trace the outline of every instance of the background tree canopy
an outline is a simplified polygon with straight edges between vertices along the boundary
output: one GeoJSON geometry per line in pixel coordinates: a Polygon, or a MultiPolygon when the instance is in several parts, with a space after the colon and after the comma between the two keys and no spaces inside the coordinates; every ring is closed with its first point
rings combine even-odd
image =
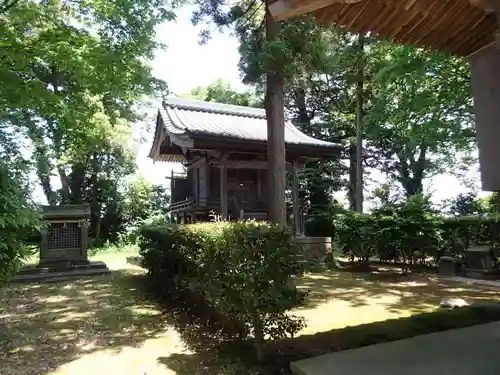
{"type": "MultiPolygon", "coordinates": [[[[312,161],[305,166],[299,180],[310,206],[307,222],[310,234],[329,235],[333,229],[331,216],[345,208],[332,198],[345,190],[349,208],[356,208],[357,163],[360,154],[363,171],[363,187],[378,205],[390,205],[424,192],[424,181],[446,172],[460,177],[476,163],[471,90],[467,61],[412,47],[394,45],[321,25],[306,17],[276,24],[265,18],[265,4],[249,0],[238,2],[196,0],[192,22],[202,26],[201,42],[210,43],[210,29],[230,30],[238,40],[242,78],[248,89],[245,93],[232,88],[223,78],[206,87],[199,86],[184,95],[195,99],[266,108],[276,122],[281,115],[266,104],[266,96],[285,106],[285,117],[311,136],[344,144],[341,160],[312,161]],[[357,150],[355,122],[357,112],[362,117],[363,150],[357,150]]],[[[145,120],[146,102],[168,94],[168,84],[154,77],[149,63],[157,50],[165,47],[154,38],[156,26],[175,19],[175,3],[161,0],[120,1],[90,0],[82,2],[19,0],[0,4],[0,80],[0,170],[2,174],[2,199],[9,203],[8,214],[0,212],[5,228],[37,228],[38,220],[31,194],[35,181],[29,176],[35,175],[49,204],[72,204],[89,202],[92,208],[91,233],[95,244],[120,241],[131,236],[141,221],[154,214],[168,212],[169,195],[163,186],[154,186],[136,173],[137,139],[133,138],[132,125],[145,120]],[[27,220],[16,221],[19,214],[27,220]]],[[[448,203],[447,214],[493,212],[496,199],[480,200],[472,193],[448,203]]],[[[3,244],[12,250],[22,239],[13,237],[3,244]]]]}

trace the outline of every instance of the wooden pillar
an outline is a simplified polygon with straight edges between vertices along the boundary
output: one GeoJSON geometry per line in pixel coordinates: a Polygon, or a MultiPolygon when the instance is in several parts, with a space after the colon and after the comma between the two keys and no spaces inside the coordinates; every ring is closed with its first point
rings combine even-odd
{"type": "Polygon", "coordinates": [[[471,76],[472,88],[474,99],[476,130],[476,138],[478,146],[479,159],[482,185],[482,189],[488,191],[500,191],[500,169],[498,161],[500,160],[500,147],[498,147],[498,141],[500,137],[500,71],[498,68],[500,65],[500,51],[496,46],[492,46],[482,51],[470,58],[471,76]]]}
{"type": "Polygon", "coordinates": [[[302,235],[301,230],[300,209],[299,196],[298,192],[299,188],[299,184],[298,175],[299,165],[297,160],[294,160],[292,164],[292,192],[293,214],[293,220],[295,232],[296,235],[302,235]]]}
{"type": "Polygon", "coordinates": [[[227,194],[228,196],[227,183],[227,167],[225,163],[225,160],[221,160],[220,163],[220,206],[221,216],[222,220],[227,220],[228,216],[228,199],[227,194]]]}
{"type": "Polygon", "coordinates": [[[258,201],[262,201],[262,182],[261,173],[261,169],[256,169],[257,177],[257,199],[258,201]]]}

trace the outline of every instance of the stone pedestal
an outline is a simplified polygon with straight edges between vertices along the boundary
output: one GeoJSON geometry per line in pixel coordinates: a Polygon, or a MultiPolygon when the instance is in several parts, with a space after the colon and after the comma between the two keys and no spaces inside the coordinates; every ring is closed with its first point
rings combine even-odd
{"type": "Polygon", "coordinates": [[[324,264],[327,256],[331,255],[332,251],[332,244],[331,237],[316,237],[298,236],[294,238],[295,243],[302,248],[302,253],[305,261],[315,264],[324,264]]]}
{"type": "Polygon", "coordinates": [[[444,255],[439,259],[438,266],[438,271],[440,275],[447,276],[455,276],[458,274],[459,268],[459,264],[457,260],[457,259],[452,256],[448,255],[444,255]]]}

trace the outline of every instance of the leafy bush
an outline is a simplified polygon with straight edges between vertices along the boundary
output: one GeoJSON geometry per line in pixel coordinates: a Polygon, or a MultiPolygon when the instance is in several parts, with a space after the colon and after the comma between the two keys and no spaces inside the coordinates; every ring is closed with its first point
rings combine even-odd
{"type": "Polygon", "coordinates": [[[118,235],[118,243],[123,244],[131,244],[135,245],[138,243],[141,230],[142,226],[147,225],[151,226],[168,225],[169,219],[165,214],[161,213],[153,213],[153,214],[144,219],[138,219],[133,222],[130,222],[123,232],[118,235]]]}
{"type": "Polygon", "coordinates": [[[0,285],[4,285],[9,279],[12,274],[15,273],[25,257],[31,252],[25,240],[31,235],[38,225],[38,215],[36,210],[29,200],[29,192],[25,189],[21,176],[11,170],[5,165],[0,165],[0,285]]]}
{"type": "Polygon", "coordinates": [[[445,240],[444,250],[449,251],[453,256],[458,256],[462,255],[464,250],[472,244],[476,244],[490,247],[496,259],[500,256],[500,215],[496,214],[485,216],[474,216],[452,217],[443,219],[443,236],[445,240]]]}
{"type": "Polygon", "coordinates": [[[263,347],[266,339],[277,339],[297,333],[303,326],[303,320],[289,315],[285,312],[303,302],[305,295],[289,285],[291,278],[302,273],[303,269],[299,257],[299,249],[293,245],[291,235],[279,227],[267,223],[252,221],[244,222],[226,222],[206,223],[180,226],[146,225],[141,228],[140,252],[144,259],[144,263],[159,295],[169,295],[175,292],[188,291],[201,298],[229,321],[235,322],[242,330],[239,334],[244,337],[252,337],[255,341],[258,359],[262,359],[263,347]]]}
{"type": "Polygon", "coordinates": [[[436,256],[442,242],[442,219],[430,209],[429,203],[424,197],[415,196],[400,204],[382,207],[371,214],[362,214],[350,212],[339,216],[335,219],[335,226],[334,237],[342,250],[343,254],[352,258],[358,258],[361,263],[366,263],[371,256],[377,256],[382,260],[392,260],[396,262],[402,262],[406,271],[406,264],[411,264],[428,256],[436,256]]]}
{"type": "Polygon", "coordinates": [[[342,255],[351,257],[353,261],[355,257],[359,259],[361,263],[366,263],[376,250],[374,240],[376,233],[375,221],[372,215],[358,213],[350,211],[336,217],[334,221],[334,235],[335,241],[339,246],[342,255]]]}
{"type": "Polygon", "coordinates": [[[375,256],[384,261],[400,262],[405,265],[424,260],[430,257],[437,261],[445,251],[459,257],[463,255],[464,250],[472,244],[490,246],[495,258],[500,258],[500,215],[494,214],[483,216],[442,217],[432,210],[428,201],[423,196],[415,196],[402,203],[396,205],[384,206],[370,214],[361,214],[350,212],[337,216],[334,220],[334,238],[342,250],[342,254],[363,263],[367,263],[370,257],[375,256]]]}

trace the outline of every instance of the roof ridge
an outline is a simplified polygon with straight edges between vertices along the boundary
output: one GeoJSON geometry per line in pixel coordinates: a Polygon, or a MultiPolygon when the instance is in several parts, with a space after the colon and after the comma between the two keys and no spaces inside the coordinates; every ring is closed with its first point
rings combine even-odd
{"type": "Polygon", "coordinates": [[[236,105],[212,102],[175,97],[169,97],[163,100],[163,107],[178,108],[186,110],[191,110],[209,113],[231,115],[235,116],[265,119],[266,115],[265,110],[260,108],[248,107],[236,105]]]}

